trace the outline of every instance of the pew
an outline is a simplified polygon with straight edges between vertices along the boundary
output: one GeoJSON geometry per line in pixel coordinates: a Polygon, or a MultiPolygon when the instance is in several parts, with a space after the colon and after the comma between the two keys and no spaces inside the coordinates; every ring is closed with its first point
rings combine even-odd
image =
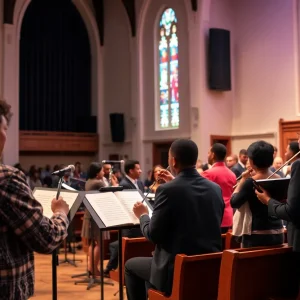
{"type": "Polygon", "coordinates": [[[190,300],[195,299],[212,300],[216,300],[218,295],[218,287],[220,264],[221,266],[222,251],[217,253],[188,256],[181,254],[176,255],[175,261],[173,283],[172,294],[168,297],[158,291],[150,289],[148,293],[149,300],[190,300]]]}
{"type": "Polygon", "coordinates": [[[295,299],[298,287],[297,283],[297,279],[293,265],[293,257],[292,248],[286,245],[261,249],[256,248],[229,250],[223,252],[220,272],[218,296],[218,300],[239,300],[282,299],[295,299]]]}
{"type": "Polygon", "coordinates": [[[225,248],[222,250],[229,249],[234,249],[241,248],[241,244],[236,241],[236,237],[233,236],[231,231],[230,231],[226,233],[225,248]]]}
{"type": "MultiPolygon", "coordinates": [[[[155,245],[150,242],[143,237],[139,238],[133,238],[123,237],[122,240],[122,248],[123,274],[122,279],[123,277],[123,286],[124,284],[124,266],[127,260],[134,257],[152,257],[152,252],[154,251],[155,245]]],[[[110,271],[110,278],[115,281],[119,282],[119,271],[118,269],[116,270],[110,271]]]]}

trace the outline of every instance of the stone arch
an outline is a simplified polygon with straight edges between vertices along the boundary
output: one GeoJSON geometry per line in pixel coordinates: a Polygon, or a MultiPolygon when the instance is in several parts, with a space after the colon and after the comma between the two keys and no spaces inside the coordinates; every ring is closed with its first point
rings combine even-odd
{"type": "MultiPolygon", "coordinates": [[[[14,124],[10,127],[11,136],[4,151],[4,159],[6,164],[13,164],[19,161],[19,75],[20,34],[23,18],[31,0],[16,0],[13,15],[13,24],[4,24],[4,49],[3,53],[4,57],[3,78],[3,96],[11,105],[14,112],[14,124]]],[[[99,35],[97,24],[95,17],[91,8],[86,1],[80,0],[71,0],[79,12],[85,24],[89,38],[91,50],[91,70],[92,86],[91,90],[92,98],[92,109],[94,114],[97,113],[98,119],[98,132],[100,135],[103,127],[101,124],[103,109],[100,108],[103,106],[102,59],[99,35]]],[[[101,151],[101,147],[99,147],[99,152],[101,151]]]]}

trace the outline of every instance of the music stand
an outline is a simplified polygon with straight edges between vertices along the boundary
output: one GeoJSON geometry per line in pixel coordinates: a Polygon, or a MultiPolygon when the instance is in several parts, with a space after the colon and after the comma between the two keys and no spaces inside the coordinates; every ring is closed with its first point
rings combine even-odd
{"type": "MultiPolygon", "coordinates": [[[[107,227],[105,225],[101,219],[95,211],[90,203],[87,199],[86,196],[83,200],[83,202],[85,206],[98,226],[102,237],[102,232],[110,230],[118,230],[119,254],[118,252],[119,266],[119,299],[122,300],[124,299],[123,286],[123,267],[122,246],[122,230],[125,229],[139,228],[140,226],[139,224],[133,225],[134,224],[126,225],[119,225],[107,227]]],[[[100,274],[101,278],[105,278],[104,277],[103,255],[102,242],[100,246],[102,250],[101,252],[100,250],[100,274]]],[[[101,281],[101,287],[100,291],[101,295],[101,299],[104,300],[104,283],[105,282],[101,281]]],[[[109,191],[113,191],[114,187],[110,187],[109,191]]],[[[116,187],[115,190],[118,191],[120,187],[116,187]]],[[[127,191],[131,191],[133,190],[129,190],[127,191]]],[[[141,191],[140,194],[142,195],[141,191]]]]}
{"type": "MultiPolygon", "coordinates": [[[[52,298],[53,300],[57,300],[57,265],[59,264],[58,257],[57,249],[60,247],[58,246],[52,253],[52,298]]],[[[34,189],[33,194],[40,203],[42,204],[43,208],[48,208],[47,212],[49,212],[49,208],[44,206],[47,206],[51,207],[51,201],[50,201],[46,203],[43,201],[39,201],[39,198],[34,195],[40,191],[47,193],[49,193],[49,196],[52,201],[53,195],[55,196],[56,193],[56,200],[59,196],[61,191],[60,191],[62,183],[62,178],[60,178],[58,186],[57,193],[56,189],[46,188],[40,188],[38,187],[34,189]]],[[[85,196],[85,192],[76,192],[64,190],[63,192],[66,193],[76,193],[77,195],[76,199],[75,200],[70,208],[68,215],[69,222],[71,222],[80,206],[85,196]]],[[[47,217],[51,217],[50,215],[48,216],[47,214],[47,217]]]]}
{"type": "MultiPolygon", "coordinates": [[[[87,278],[77,281],[74,282],[75,285],[83,283],[88,283],[87,290],[91,289],[94,285],[98,284],[102,285],[101,286],[105,284],[110,285],[115,285],[113,283],[104,281],[103,278],[103,272],[102,274],[100,270],[101,275],[100,279],[96,278],[95,274],[94,265],[94,254],[95,238],[96,237],[92,236],[91,242],[92,244],[92,255],[93,269],[93,273],[91,277],[88,269],[86,273],[85,273],[74,275],[71,277],[74,278],[84,276],[88,277],[87,278]]],[[[101,261],[103,258],[103,238],[101,230],[100,232],[100,246],[99,244],[100,250],[100,267],[101,265],[101,261]]],[[[94,227],[95,225],[92,221],[91,225],[91,229],[90,229],[93,235],[94,231],[93,225],[94,227]]],[[[86,194],[91,193],[91,194],[95,193],[99,193],[96,191],[92,191],[90,192],[86,192],[86,194]]],[[[102,260],[102,264],[103,266],[103,262],[102,260]]]]}

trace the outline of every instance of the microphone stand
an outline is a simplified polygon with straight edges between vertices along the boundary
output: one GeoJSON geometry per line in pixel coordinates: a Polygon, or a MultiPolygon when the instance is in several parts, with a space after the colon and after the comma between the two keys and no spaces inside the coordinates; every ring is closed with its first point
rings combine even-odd
{"type": "MultiPolygon", "coordinates": [[[[52,298],[53,300],[57,300],[57,267],[59,263],[57,251],[57,249],[55,249],[52,253],[52,298]]],[[[61,187],[63,182],[63,178],[61,174],[59,177],[58,187],[56,196],[56,200],[58,200],[60,193],[61,187]]]]}

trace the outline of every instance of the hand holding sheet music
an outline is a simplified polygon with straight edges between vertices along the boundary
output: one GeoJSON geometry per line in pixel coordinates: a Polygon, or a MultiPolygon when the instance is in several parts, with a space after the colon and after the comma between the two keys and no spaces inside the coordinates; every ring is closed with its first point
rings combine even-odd
{"type": "Polygon", "coordinates": [[[262,191],[262,193],[260,193],[256,188],[255,192],[258,198],[262,203],[267,204],[271,197],[272,198],[282,202],[287,200],[287,193],[290,180],[289,178],[276,178],[274,179],[256,180],[256,183],[262,191]]]}
{"type": "MultiPolygon", "coordinates": [[[[44,189],[36,188],[33,192],[34,197],[39,201],[43,208],[43,215],[49,218],[53,217],[53,212],[51,208],[52,199],[56,198],[56,192],[58,192],[54,189],[44,189]]],[[[63,199],[69,206],[71,208],[77,198],[78,194],[77,192],[67,192],[61,191],[60,195],[63,199]]]]}

